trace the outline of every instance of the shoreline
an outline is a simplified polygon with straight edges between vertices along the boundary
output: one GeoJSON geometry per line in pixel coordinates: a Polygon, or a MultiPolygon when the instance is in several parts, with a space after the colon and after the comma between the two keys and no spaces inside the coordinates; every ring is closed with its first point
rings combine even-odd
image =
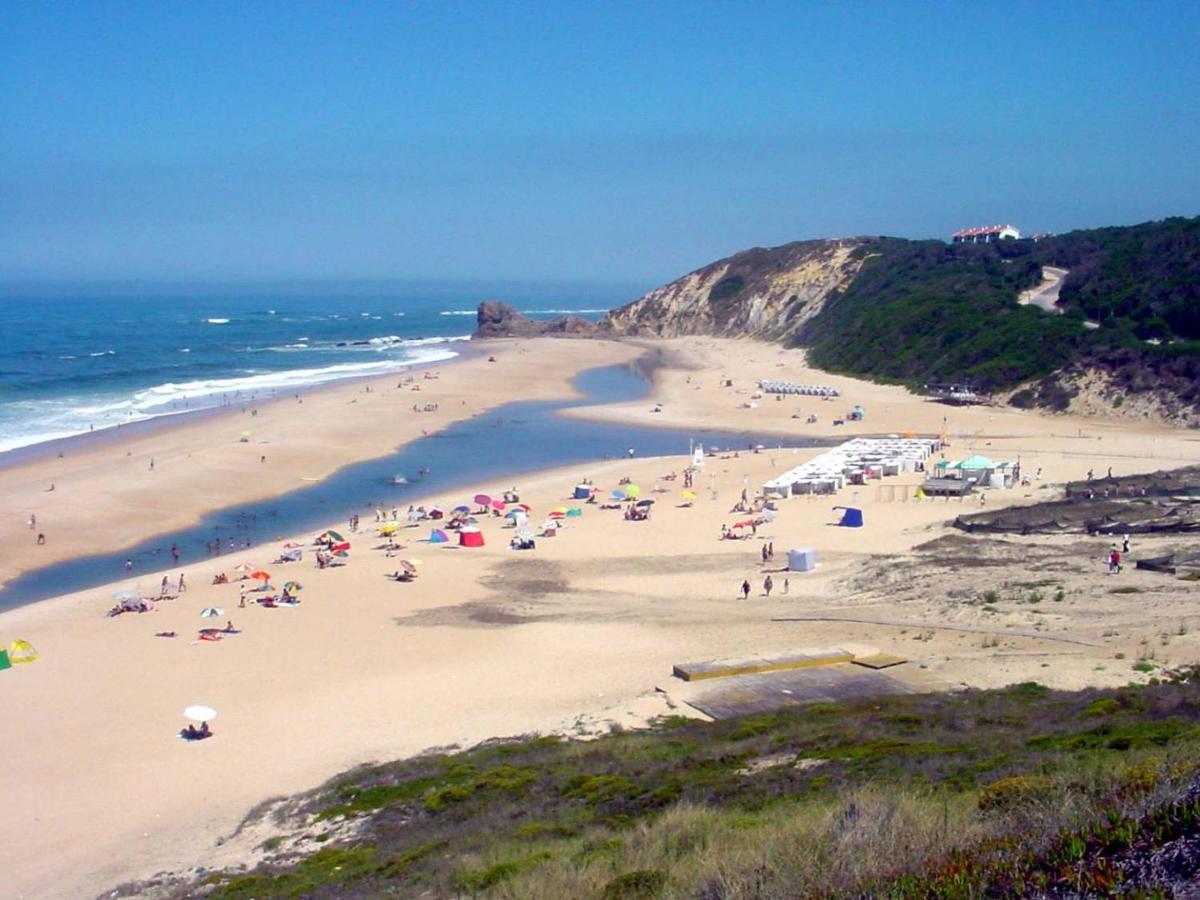
{"type": "Polygon", "coordinates": [[[81,432],[0,451],[0,472],[13,467],[43,461],[65,453],[118,442],[123,438],[134,438],[172,430],[206,418],[218,418],[256,407],[267,407],[288,399],[333,389],[378,382],[382,384],[394,377],[404,375],[417,368],[438,368],[469,360],[480,353],[478,346],[464,340],[462,351],[454,351],[455,355],[447,359],[430,362],[417,361],[403,366],[386,375],[355,375],[300,387],[289,392],[292,396],[283,396],[278,393],[261,401],[250,399],[235,404],[208,406],[195,409],[155,414],[132,422],[110,425],[94,431],[81,432]]]}
{"type": "MultiPolygon", "coordinates": [[[[358,763],[415,755],[424,749],[525,732],[583,733],[615,723],[631,728],[670,711],[665,696],[673,663],[844,646],[902,654],[944,683],[991,685],[1038,679],[1055,686],[1126,683],[1134,675],[1112,661],[1188,615],[1189,598],[1109,595],[1095,543],[1076,535],[1023,540],[1010,578],[1022,579],[1022,557],[1054,548],[1076,562],[1064,604],[1004,605],[996,614],[962,601],[963,569],[917,578],[931,542],[958,537],[946,523],[971,504],[894,502],[884,493],[862,488],[866,530],[834,528],[829,507],[852,496],[789,499],[758,541],[717,541],[740,489],[757,486],[820,448],[709,459],[693,504],[680,503],[678,482],[667,480],[687,459],[618,459],[538,471],[520,479],[521,494],[539,513],[561,503],[582,476],[607,489],[630,476],[658,498],[652,523],[626,522],[618,512],[591,509],[531,554],[511,552],[497,520],[483,521],[488,546],[474,549],[426,544],[427,526],[401,534],[407,552],[423,560],[414,584],[396,584],[385,578],[398,564],[380,551],[368,520],[348,568],[317,570],[309,560],[274,572],[304,582],[301,607],[289,610],[239,609],[237,586],[209,584],[213,570],[269,565],[273,544],[183,564],[191,589],[146,615],[103,616],[118,582],[0,613],[2,637],[31,639],[43,659],[5,672],[0,712],[25,727],[0,783],[13,808],[39,807],[37,821],[0,824],[0,858],[15,896],[71,897],[163,870],[245,862],[230,837],[249,810],[268,796],[304,791],[358,763]],[[764,577],[757,550],[768,539],[780,547],[814,546],[821,564],[815,572],[792,578],[792,594],[735,602],[735,585],[764,577]],[[183,706],[204,702],[219,710],[215,739],[192,747],[172,738],[183,706]],[[914,644],[909,627],[854,624],[850,619],[988,626],[1001,639],[998,648],[949,630],[914,644]],[[220,607],[242,632],[215,645],[192,640],[203,606],[220,607]],[[1043,638],[1083,636],[1096,646],[1070,646],[1043,638]],[[835,621],[777,622],[800,611],[835,621]],[[167,629],[184,636],[173,640],[155,637],[167,629]],[[910,571],[918,591],[903,591],[910,571]]],[[[1100,428],[1091,437],[1057,436],[1059,422],[1025,412],[1010,418],[987,409],[953,412],[953,456],[982,452],[1001,458],[1020,445],[1025,467],[1045,466],[1045,481],[1032,489],[991,493],[988,507],[1037,502],[1091,466],[1159,468],[1200,460],[1200,445],[1188,436],[1126,427],[1100,428]]],[[[680,341],[666,347],[696,352],[701,369],[658,369],[652,394],[670,415],[738,429],[794,428],[789,402],[742,410],[740,390],[779,352],[763,344],[680,341]],[[716,385],[727,363],[742,373],[731,390],[716,385]]],[[[862,401],[869,411],[861,430],[877,433],[942,412],[889,388],[860,383],[836,407],[862,401]]],[[[632,425],[661,421],[639,400],[607,410],[632,425]]],[[[1200,658],[1200,629],[1161,652],[1173,659],[1200,658]]],[[[454,494],[507,489],[511,480],[497,475],[454,494]]],[[[545,389],[544,365],[522,367],[529,391],[545,389]]],[[[965,574],[973,590],[1002,570],[987,567],[965,574]]],[[[1162,583],[1149,573],[1129,573],[1145,593],[1162,583]]],[[[323,414],[340,417],[348,403],[323,404],[323,414]]],[[[572,341],[567,365],[589,350],[572,341]]],[[[496,439],[519,440],[519,429],[496,439]]]]}
{"type": "Polygon", "coordinates": [[[417,368],[442,373],[432,383],[410,369],[388,375],[340,380],[303,393],[298,403],[307,404],[300,418],[294,414],[297,401],[290,395],[131,433],[125,429],[100,442],[83,437],[74,453],[49,450],[0,471],[0,582],[65,560],[134,546],[154,536],[197,524],[211,510],[282,495],[297,486],[321,482],[348,464],[387,456],[423,434],[439,432],[452,423],[469,419],[510,400],[505,390],[524,393],[523,399],[568,399],[575,395],[568,378],[590,366],[628,362],[632,351],[617,342],[592,342],[581,352],[570,353],[553,339],[539,338],[496,344],[509,371],[490,370],[482,348],[438,366],[417,368]],[[436,402],[437,410],[413,415],[398,401],[436,402]],[[47,534],[47,545],[22,549],[39,533],[47,534]],[[477,380],[486,373],[492,389],[481,392],[477,380]],[[37,528],[26,527],[30,514],[37,515],[37,528]],[[70,521],[70,544],[60,539],[70,521]],[[265,468],[255,466],[261,456],[270,458],[265,468]],[[108,503],[107,515],[100,515],[100,503],[108,503]],[[250,441],[237,437],[251,428],[250,441]],[[529,358],[535,350],[543,365],[529,358]],[[91,515],[79,517],[81,504],[91,515]],[[385,421],[386,435],[376,426],[385,421]]]}

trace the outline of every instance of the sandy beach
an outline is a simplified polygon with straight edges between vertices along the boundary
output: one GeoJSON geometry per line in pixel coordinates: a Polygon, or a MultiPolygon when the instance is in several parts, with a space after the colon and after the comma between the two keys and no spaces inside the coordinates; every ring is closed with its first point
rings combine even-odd
{"type": "Polygon", "coordinates": [[[612,342],[535,340],[497,342],[488,353],[380,378],[336,384],[204,416],[172,428],[90,443],[83,439],[57,456],[0,469],[0,572],[0,585],[16,574],[63,559],[125,548],[153,535],[194,523],[208,510],[276,495],[321,479],[349,463],[385,455],[408,441],[512,400],[550,400],[575,396],[567,381],[584,368],[627,362],[638,355],[638,349],[612,342]],[[37,533],[46,534],[46,544],[36,545],[37,533]],[[36,516],[36,529],[27,526],[30,515],[36,516]],[[437,410],[413,412],[434,403],[437,410]]]}
{"type": "MultiPolygon", "coordinates": [[[[924,678],[947,688],[1036,680],[1060,688],[1123,684],[1141,677],[1128,664],[1152,644],[1158,665],[1175,665],[1200,657],[1200,623],[1183,582],[1129,568],[1119,579],[1140,592],[1114,595],[1102,561],[1107,541],[1079,536],[969,540],[946,523],[976,502],[897,500],[897,493],[869,485],[829,497],[784,500],[777,519],[748,540],[719,540],[739,495],[820,451],[768,450],[708,457],[690,506],[680,494],[686,458],[615,460],[539,473],[518,483],[536,524],[586,477],[606,492],[627,477],[656,501],[650,521],[631,522],[594,504],[531,552],[513,552],[501,518],[484,520],[485,548],[428,544],[430,525],[400,529],[401,557],[420,559],[416,581],[400,584],[385,577],[399,567],[365,515],[348,566],[318,570],[310,561],[271,567],[278,543],[183,566],[189,590],[148,613],[104,617],[119,583],[0,613],[0,640],[30,640],[43,658],[0,673],[0,711],[13,726],[0,786],[12,814],[0,826],[0,860],[10,897],[84,897],[160,871],[253,862],[254,840],[233,833],[256,803],[309,788],[353,765],[527,732],[589,733],[616,724],[635,726],[667,712],[690,714],[669,674],[674,663],[841,648],[902,654],[924,678]],[[242,562],[304,584],[296,608],[239,607],[240,585],[210,583],[242,562]],[[213,739],[191,744],[177,738],[182,708],[198,702],[217,708],[213,739]],[[1059,601],[980,603],[987,590],[1012,599],[1048,573],[1063,588],[1059,601]],[[780,554],[794,546],[814,547],[821,567],[803,575],[782,573],[780,554]],[[867,519],[864,529],[838,529],[831,506],[855,499],[867,519]],[[230,620],[238,633],[200,642],[198,629],[230,620]],[[775,544],[776,559],[762,563],[763,543],[775,544]],[[215,620],[199,618],[210,605],[224,610],[215,620]],[[745,578],[754,588],[743,602],[737,589],[745,578]],[[762,596],[767,573],[777,589],[762,596]]],[[[0,578],[44,562],[121,546],[196,518],[212,505],[272,495],[507,400],[570,397],[569,376],[584,368],[633,360],[647,345],[542,339],[484,344],[484,355],[448,366],[417,395],[395,379],[337,387],[221,416],[0,472],[0,578]],[[35,548],[24,519],[34,510],[49,543],[35,548]],[[409,414],[414,400],[439,402],[437,413],[409,414]]],[[[1042,473],[1028,488],[988,492],[988,507],[1053,499],[1060,484],[1088,473],[1124,475],[1200,462],[1199,435],[1154,425],[935,404],[896,388],[811,371],[801,353],[758,342],[696,338],[654,342],[672,364],[658,371],[648,400],[579,412],[613,422],[755,431],[787,438],[913,431],[948,436],[950,459],[981,452],[1042,473]],[[843,393],[838,399],[753,397],[758,378],[829,385],[843,393]],[[834,425],[856,403],[866,408],[865,421],[834,425]]],[[[504,479],[427,500],[452,505],[509,488],[504,479]]],[[[886,482],[915,489],[917,474],[886,482]]],[[[310,546],[309,533],[280,535],[310,546]]]]}

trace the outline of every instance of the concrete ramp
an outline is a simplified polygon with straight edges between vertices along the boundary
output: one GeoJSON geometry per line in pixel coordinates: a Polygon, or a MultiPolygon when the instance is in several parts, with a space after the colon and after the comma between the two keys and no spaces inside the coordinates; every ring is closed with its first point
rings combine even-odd
{"type": "Polygon", "coordinates": [[[725,719],[791,707],[799,707],[818,702],[834,702],[861,697],[894,695],[923,692],[929,689],[902,681],[882,672],[846,664],[748,675],[709,684],[690,686],[679,692],[679,699],[714,719],[725,719]]]}
{"type": "Polygon", "coordinates": [[[673,668],[673,676],[689,682],[717,678],[814,668],[852,662],[854,655],[840,648],[811,654],[805,654],[731,662],[701,662],[677,664],[673,668]]]}

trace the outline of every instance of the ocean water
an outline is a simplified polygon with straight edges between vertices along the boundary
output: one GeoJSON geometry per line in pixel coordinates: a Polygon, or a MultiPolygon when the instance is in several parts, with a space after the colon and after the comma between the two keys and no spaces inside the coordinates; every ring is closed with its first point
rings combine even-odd
{"type": "MultiPolygon", "coordinates": [[[[474,327],[477,302],[493,294],[467,287],[431,285],[390,290],[334,287],[302,290],[194,291],[101,293],[55,291],[38,295],[7,290],[0,300],[0,465],[5,452],[51,440],[170,415],[269,398],[345,378],[380,375],[408,367],[434,364],[458,356],[474,327]]],[[[509,286],[500,296],[535,319],[570,313],[597,320],[604,311],[637,296],[634,290],[611,286],[556,288],[509,286]]]]}

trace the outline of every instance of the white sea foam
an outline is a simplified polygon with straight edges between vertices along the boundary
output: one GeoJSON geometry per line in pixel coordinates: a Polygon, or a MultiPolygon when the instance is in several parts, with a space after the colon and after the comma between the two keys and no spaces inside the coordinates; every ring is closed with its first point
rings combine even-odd
{"type": "Polygon", "coordinates": [[[235,377],[164,383],[123,396],[112,396],[86,401],[76,398],[36,401],[11,405],[7,411],[18,415],[6,420],[0,419],[0,452],[88,432],[91,425],[98,429],[215,407],[225,404],[267,400],[274,396],[350,378],[379,376],[417,366],[428,365],[456,357],[459,353],[444,345],[470,338],[463,336],[451,338],[432,338],[403,340],[361,349],[402,349],[404,353],[365,362],[343,363],[322,367],[292,369],[274,372],[249,369],[235,377]]]}
{"type": "Polygon", "coordinates": [[[476,310],[446,310],[438,312],[440,316],[472,316],[476,315],[476,310]]]}
{"type": "Polygon", "coordinates": [[[228,324],[231,320],[227,318],[209,318],[204,321],[209,324],[228,324]]]}
{"type": "Polygon", "coordinates": [[[110,349],[102,351],[92,352],[88,354],[91,357],[98,357],[115,355],[115,351],[110,349]]]}

